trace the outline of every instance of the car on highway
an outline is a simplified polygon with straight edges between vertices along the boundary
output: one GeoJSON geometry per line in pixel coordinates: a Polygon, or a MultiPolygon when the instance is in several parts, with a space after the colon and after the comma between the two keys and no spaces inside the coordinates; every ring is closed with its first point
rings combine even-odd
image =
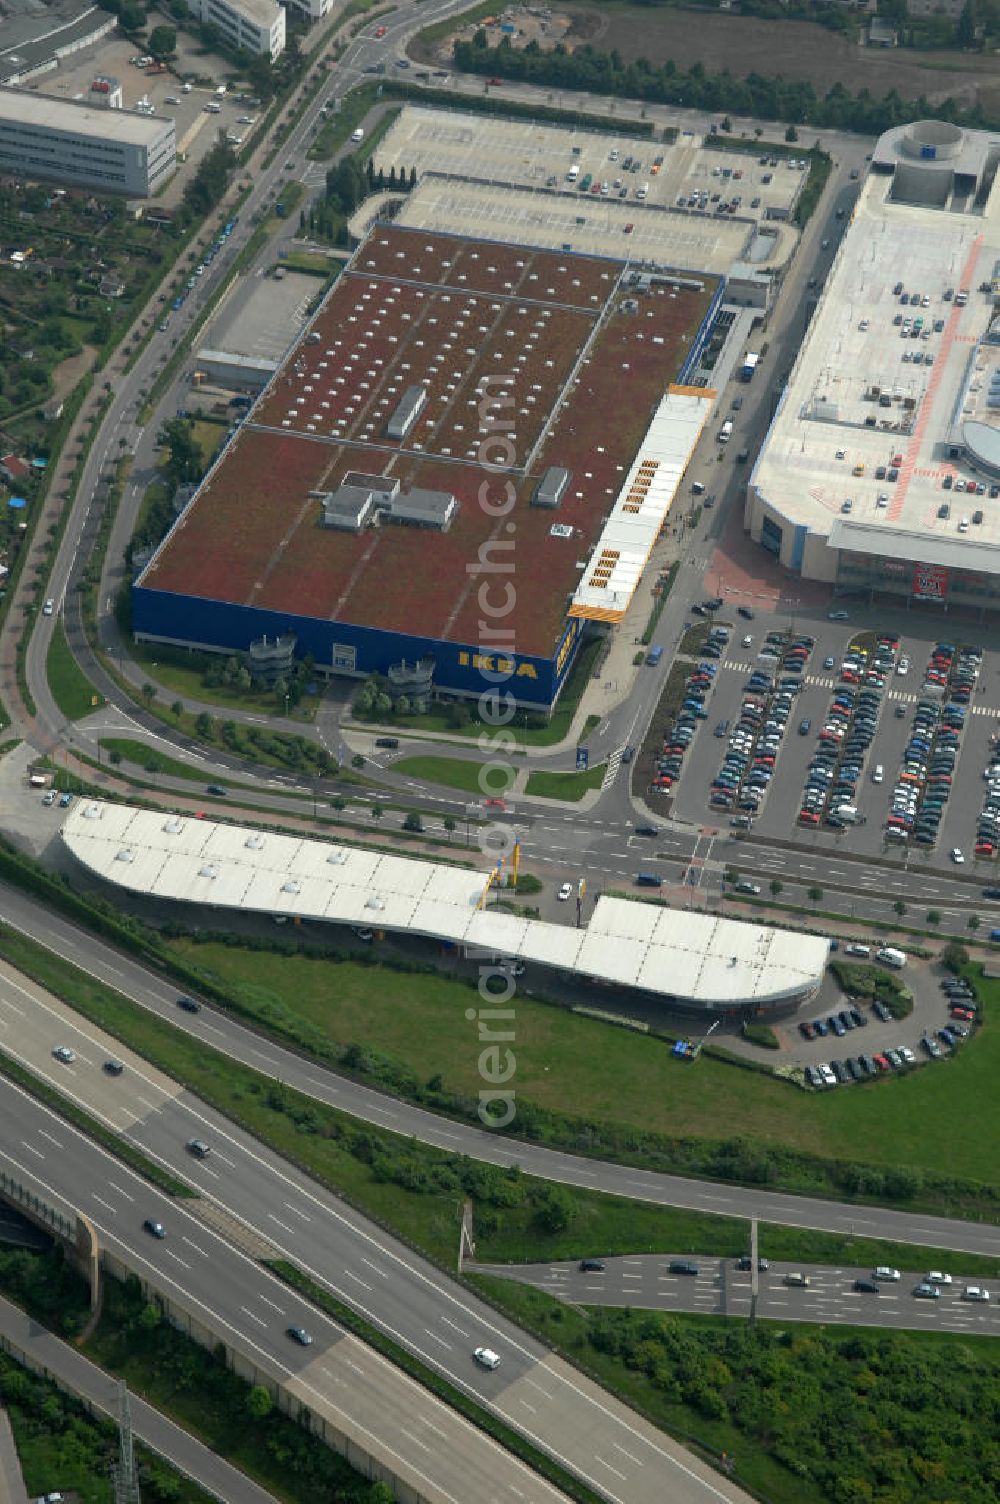
{"type": "Polygon", "coordinates": [[[876,1281],[889,1282],[897,1282],[901,1279],[901,1275],[898,1269],[888,1266],[877,1266],[873,1272],[873,1277],[876,1281]]]}
{"type": "Polygon", "coordinates": [[[75,1062],[76,1058],[75,1052],[72,1048],[65,1046],[57,1046],[52,1052],[54,1057],[62,1063],[71,1064],[75,1062]]]}
{"type": "Polygon", "coordinates": [[[568,882],[564,882],[560,887],[558,891],[557,897],[559,901],[566,901],[571,898],[573,891],[573,885],[568,882]]]}
{"type": "Polygon", "coordinates": [[[606,1268],[606,1264],[603,1260],[594,1258],[583,1258],[578,1265],[581,1272],[604,1272],[606,1268]]]}
{"type": "Polygon", "coordinates": [[[690,1260],[674,1260],[669,1262],[668,1267],[668,1273],[673,1275],[696,1276],[699,1274],[699,1265],[690,1260]]]}
{"type": "MultiPolygon", "coordinates": [[[[752,1271],[753,1263],[752,1259],[750,1255],[741,1255],[736,1262],[736,1268],[743,1272],[752,1271]]],[[[769,1270],[769,1261],[765,1258],[760,1257],[757,1262],[758,1270],[763,1272],[769,1270]]]]}
{"type": "Polygon", "coordinates": [[[940,1289],[933,1285],[926,1282],[922,1282],[914,1288],[913,1293],[914,1297],[925,1299],[936,1299],[940,1298],[940,1289]]]}
{"type": "Polygon", "coordinates": [[[198,1013],[200,1010],[200,1004],[195,1000],[188,996],[179,996],[177,999],[177,1006],[183,1011],[190,1013],[198,1013]]]}
{"type": "Polygon", "coordinates": [[[122,1062],[115,1058],[110,1058],[104,1061],[102,1068],[105,1074],[115,1077],[122,1075],[124,1070],[124,1066],[122,1062]]]}
{"type": "Polygon", "coordinates": [[[880,1285],[874,1279],[856,1278],[853,1284],[854,1291],[861,1293],[880,1294],[880,1285]]]}
{"type": "Polygon", "coordinates": [[[963,1289],[961,1297],[962,1301],[983,1302],[988,1302],[990,1298],[990,1292],[984,1287],[976,1286],[967,1286],[963,1289]]]}
{"type": "Polygon", "coordinates": [[[227,796],[228,790],[223,786],[216,784],[210,784],[206,786],[206,792],[211,795],[218,797],[223,797],[227,796]]]}
{"type": "Polygon", "coordinates": [[[52,616],[54,612],[54,600],[50,598],[45,600],[43,608],[43,616],[52,616]]]}
{"type": "Polygon", "coordinates": [[[484,1346],[474,1349],[473,1356],[477,1364],[484,1368],[492,1371],[499,1367],[501,1360],[499,1356],[494,1350],[484,1346]]]}
{"type": "Polygon", "coordinates": [[[739,893],[753,895],[760,895],[762,890],[760,885],[748,880],[740,880],[734,884],[734,891],[739,893]]]}
{"type": "Polygon", "coordinates": [[[948,1273],[942,1271],[932,1270],[926,1276],[926,1282],[936,1285],[945,1286],[949,1286],[953,1283],[952,1276],[948,1273]]]}
{"type": "Polygon", "coordinates": [[[785,1274],[783,1282],[786,1286],[793,1287],[808,1287],[810,1282],[809,1278],[806,1274],[797,1271],[793,1271],[785,1274]]]}
{"type": "Polygon", "coordinates": [[[301,1326],[290,1325],[286,1330],[287,1336],[300,1345],[305,1346],[312,1345],[313,1339],[311,1334],[308,1330],[301,1326]]]}
{"type": "Polygon", "coordinates": [[[151,1218],[146,1218],[143,1224],[143,1229],[156,1239],[161,1240],[166,1237],[166,1230],[163,1224],[158,1220],[151,1218]]]}
{"type": "Polygon", "coordinates": [[[196,1158],[203,1160],[209,1157],[211,1151],[210,1146],[200,1139],[193,1138],[186,1143],[187,1152],[196,1158]]]}

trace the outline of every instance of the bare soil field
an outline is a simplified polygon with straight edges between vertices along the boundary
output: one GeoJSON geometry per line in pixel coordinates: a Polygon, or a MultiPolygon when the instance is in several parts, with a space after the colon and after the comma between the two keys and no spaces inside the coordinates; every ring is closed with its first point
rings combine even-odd
{"type": "Polygon", "coordinates": [[[932,104],[951,96],[970,106],[978,100],[990,112],[1000,104],[1000,56],[869,48],[809,22],[773,21],[721,13],[619,5],[581,4],[554,12],[541,35],[537,21],[523,14],[512,17],[525,34],[514,41],[519,46],[534,38],[542,47],[560,39],[566,47],[587,43],[604,52],[616,49],[625,60],[643,57],[657,64],[671,59],[683,70],[698,62],[710,73],[727,69],[736,77],[752,73],[810,82],[820,95],[838,82],[853,92],[864,88],[877,98],[894,89],[907,100],[924,96],[932,104]]]}

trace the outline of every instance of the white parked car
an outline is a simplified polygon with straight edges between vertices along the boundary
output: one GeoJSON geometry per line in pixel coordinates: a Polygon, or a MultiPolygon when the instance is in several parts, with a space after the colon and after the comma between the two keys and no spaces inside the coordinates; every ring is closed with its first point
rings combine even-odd
{"type": "Polygon", "coordinates": [[[964,864],[965,860],[964,855],[961,848],[956,847],[951,850],[950,855],[952,862],[958,865],[964,864]]]}
{"type": "Polygon", "coordinates": [[[501,1361],[499,1355],[489,1348],[483,1347],[476,1348],[473,1355],[477,1363],[481,1366],[490,1370],[494,1370],[499,1367],[501,1361]]]}
{"type": "Polygon", "coordinates": [[[565,902],[571,898],[573,891],[573,884],[566,882],[561,885],[558,891],[558,899],[565,902]]]}
{"type": "Polygon", "coordinates": [[[873,1277],[878,1281],[893,1282],[897,1282],[901,1279],[900,1270],[887,1266],[878,1266],[874,1271],[873,1277]]]}
{"type": "Polygon", "coordinates": [[[904,655],[899,660],[896,667],[896,673],[900,676],[906,676],[909,670],[910,664],[908,657],[904,655]]]}
{"type": "Polygon", "coordinates": [[[50,598],[45,601],[43,608],[43,616],[52,616],[54,613],[54,600],[50,598]]]}
{"type": "Polygon", "coordinates": [[[882,764],[876,764],[873,769],[871,777],[873,784],[881,784],[884,779],[884,769],[882,764]]]}
{"type": "Polygon", "coordinates": [[[990,1298],[990,1294],[987,1288],[976,1286],[966,1286],[962,1293],[962,1299],[966,1301],[984,1302],[988,1302],[990,1298]]]}
{"type": "Polygon", "coordinates": [[[927,1282],[936,1285],[952,1285],[952,1275],[939,1271],[930,1271],[926,1277],[927,1282]]]}

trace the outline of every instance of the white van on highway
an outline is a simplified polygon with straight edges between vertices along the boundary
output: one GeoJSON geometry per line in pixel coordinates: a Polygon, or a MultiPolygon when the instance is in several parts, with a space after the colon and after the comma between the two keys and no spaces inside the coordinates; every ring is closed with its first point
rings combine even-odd
{"type": "Polygon", "coordinates": [[[363,128],[359,126],[352,133],[350,139],[352,143],[360,143],[364,137],[364,132],[363,128]]]}

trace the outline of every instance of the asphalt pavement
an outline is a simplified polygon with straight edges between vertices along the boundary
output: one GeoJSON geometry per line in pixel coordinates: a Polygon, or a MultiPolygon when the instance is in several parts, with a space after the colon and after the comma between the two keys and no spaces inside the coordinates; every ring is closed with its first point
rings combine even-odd
{"type": "Polygon", "coordinates": [[[651,1202],[804,1227],[1000,1257],[1000,1227],[874,1206],[858,1206],[809,1197],[667,1175],[573,1155],[494,1135],[483,1129],[441,1117],[334,1074],[272,1042],[262,1040],[229,1016],[206,1005],[198,1015],[183,1014],[176,1008],[177,988],[99,939],[48,912],[14,888],[0,882],[0,898],[7,925],[23,931],[137,1003],[217,1049],[302,1091],[364,1120],[427,1143],[493,1164],[514,1165],[543,1178],[651,1202]]]}
{"type": "MultiPolygon", "coordinates": [[[[187,1203],[162,1196],[140,1181],[87,1161],[88,1141],[68,1128],[18,1119],[23,1095],[0,1080],[0,1123],[22,1121],[11,1162],[52,1185],[63,1199],[80,1205],[102,1230],[141,1262],[182,1281],[187,1294],[205,1302],[232,1337],[281,1359],[304,1380],[285,1326],[304,1325],[320,1340],[315,1311],[290,1294],[254,1293],[232,1268],[223,1289],[216,1246],[221,1238],[248,1261],[283,1257],[572,1469],[593,1487],[632,1504],[658,1504],[662,1477],[677,1474],[677,1498],[703,1499],[702,1482],[711,1474],[675,1444],[471,1293],[186,1091],[33,984],[4,966],[0,971],[0,1030],[5,1051],[198,1191],[198,1200],[187,1203]],[[478,1366],[472,1352],[488,1346],[502,1357],[495,1372],[478,1366]],[[161,1242],[142,1229],[145,1218],[160,1220],[167,1232],[161,1242]],[[108,1075],[103,1064],[113,1056],[124,1065],[121,1075],[108,1075]],[[206,1158],[191,1152],[192,1140],[208,1146],[206,1158]],[[71,1049],[74,1059],[58,1060],[55,1048],[71,1049]]],[[[273,1079],[283,1079],[282,1062],[263,1040],[250,1040],[250,1063],[273,1079]]],[[[317,1376],[332,1378],[316,1357],[309,1365],[310,1382],[332,1402],[338,1395],[317,1376]]],[[[205,1041],[217,1047],[217,1025],[206,1011],[194,1020],[205,1041]]],[[[349,1340],[323,1326],[328,1345],[349,1340]]]]}
{"type": "MultiPolygon", "coordinates": [[[[919,1298],[913,1293],[931,1271],[900,1271],[899,1281],[874,1281],[871,1267],[834,1267],[770,1261],[768,1270],[759,1272],[755,1315],[763,1319],[879,1327],[898,1330],[947,1331],[973,1336],[1000,1336],[1000,1318],[995,1307],[997,1289],[986,1282],[949,1275],[950,1283],[939,1285],[939,1298],[919,1298]],[[991,1298],[985,1301],[965,1297],[965,1291],[987,1289],[991,1298]],[[876,1291],[856,1290],[855,1280],[878,1284],[876,1291]],[[806,1284],[788,1283],[789,1276],[805,1276],[806,1284]]],[[[737,1260],[681,1254],[635,1256],[602,1260],[604,1271],[582,1271],[578,1262],[517,1265],[475,1265],[477,1271],[527,1284],[572,1305],[644,1309],[749,1318],[753,1309],[753,1274],[737,1267],[737,1260]],[[671,1272],[671,1263],[690,1264],[696,1273],[671,1272]]]]}
{"type": "MultiPolygon", "coordinates": [[[[119,1411],[118,1381],[92,1363],[75,1348],[33,1320],[17,1306],[0,1296],[0,1339],[5,1350],[29,1368],[48,1377],[63,1390],[82,1399],[88,1407],[117,1424],[119,1411]]],[[[133,1392],[129,1394],[129,1405],[133,1437],[223,1504],[278,1504],[274,1496],[133,1392]]]]}

